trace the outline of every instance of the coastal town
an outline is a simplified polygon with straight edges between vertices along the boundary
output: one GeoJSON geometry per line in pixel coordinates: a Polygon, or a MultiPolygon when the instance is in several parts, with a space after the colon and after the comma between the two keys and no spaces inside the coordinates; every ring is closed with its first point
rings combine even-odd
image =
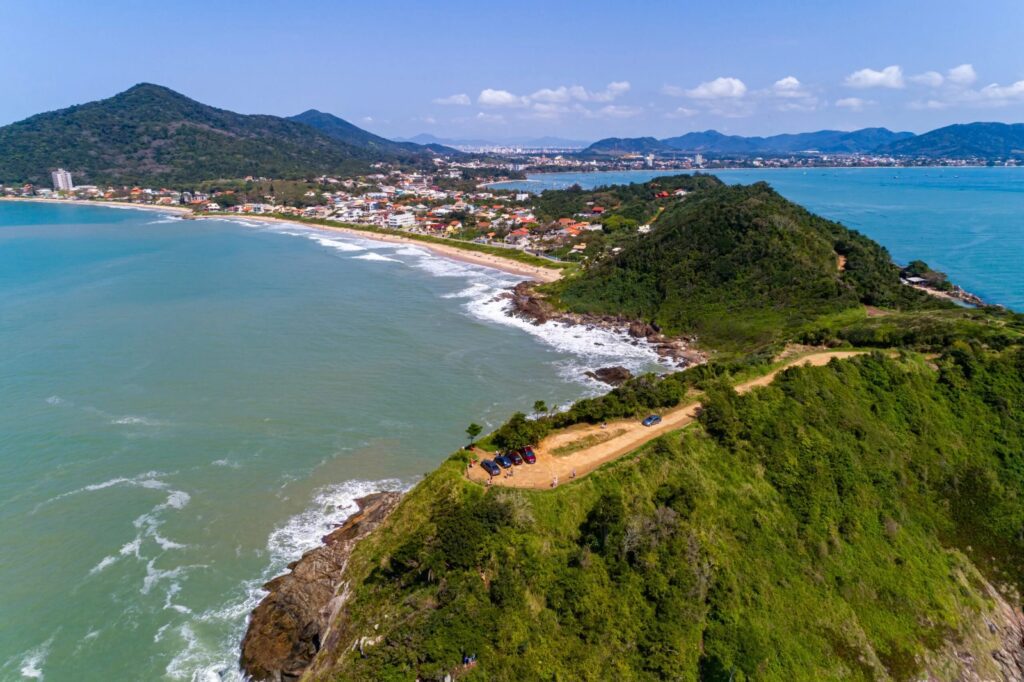
{"type": "MultiPolygon", "coordinates": [[[[296,220],[331,227],[369,230],[402,239],[430,239],[453,247],[489,249],[491,256],[478,255],[476,262],[494,265],[520,254],[536,260],[533,267],[516,271],[542,280],[559,276],[535,265],[547,261],[552,268],[575,262],[585,266],[619,252],[629,236],[646,234],[670,203],[685,200],[688,190],[670,184],[646,197],[647,220],[624,218],[613,192],[591,191],[593,198],[572,210],[560,205],[552,207],[540,196],[517,189],[503,189],[499,186],[538,168],[579,170],[577,158],[545,153],[527,158],[525,164],[483,158],[435,157],[432,172],[379,163],[371,174],[345,178],[327,176],[298,180],[247,176],[240,180],[203,183],[201,187],[189,190],[132,186],[75,185],[72,173],[60,167],[50,172],[52,187],[0,185],[0,198],[105,203],[177,210],[195,217],[222,215],[296,220]]],[[[948,282],[943,273],[917,272],[913,263],[903,268],[901,282],[936,296],[974,307],[987,305],[980,297],[948,282]]],[[[650,154],[623,170],[665,170],[667,177],[685,170],[699,174],[707,161],[699,154],[663,168],[650,154]]],[[[591,170],[611,170],[602,166],[591,170]]]]}
{"type": "MultiPolygon", "coordinates": [[[[186,190],[129,186],[74,185],[70,172],[60,168],[51,172],[52,187],[0,185],[0,196],[75,202],[106,202],[190,210],[199,215],[271,216],[311,220],[462,241],[523,252],[556,261],[584,259],[587,255],[588,237],[602,233],[606,207],[592,202],[583,210],[570,215],[538,216],[531,193],[490,188],[486,182],[474,182],[476,170],[501,168],[474,161],[439,161],[434,173],[382,167],[379,172],[354,178],[320,177],[302,181],[250,177],[215,188],[186,190]]],[[[639,234],[650,230],[650,225],[635,225],[639,234]]]]}

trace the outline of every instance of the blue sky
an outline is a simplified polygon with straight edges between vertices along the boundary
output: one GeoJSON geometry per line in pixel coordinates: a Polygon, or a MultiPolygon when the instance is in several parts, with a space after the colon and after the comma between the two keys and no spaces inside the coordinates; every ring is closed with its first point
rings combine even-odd
{"type": "Polygon", "coordinates": [[[767,134],[827,128],[849,129],[878,125],[918,132],[954,122],[981,120],[1024,121],[1024,52],[1021,48],[1024,4],[1018,0],[944,1],[774,2],[607,2],[388,2],[225,2],[182,0],[166,3],[119,0],[51,0],[45,4],[5,3],[0,16],[0,125],[34,114],[108,96],[142,81],[160,83],[209,104],[246,113],[294,114],[311,107],[328,111],[385,136],[409,136],[426,131],[441,136],[498,138],[548,134],[580,139],[642,135],[667,136],[711,128],[738,134],[767,134]]]}

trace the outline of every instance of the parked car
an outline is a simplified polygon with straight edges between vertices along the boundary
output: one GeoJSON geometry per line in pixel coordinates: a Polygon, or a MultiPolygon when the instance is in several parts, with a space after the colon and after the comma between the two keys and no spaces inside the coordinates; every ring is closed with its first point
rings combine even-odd
{"type": "Polygon", "coordinates": [[[514,465],[521,465],[524,463],[524,459],[520,452],[516,451],[511,451],[508,455],[514,465]]]}
{"type": "Polygon", "coordinates": [[[500,474],[500,469],[498,465],[493,461],[489,459],[485,459],[480,462],[480,466],[491,476],[496,476],[500,474]]]}
{"type": "Polygon", "coordinates": [[[536,455],[531,447],[527,447],[523,449],[522,454],[524,461],[528,464],[536,464],[536,455]]]}
{"type": "Polygon", "coordinates": [[[509,468],[513,466],[512,460],[504,454],[498,454],[494,457],[494,461],[503,468],[509,468]]]}
{"type": "Polygon", "coordinates": [[[661,422],[662,418],[660,416],[651,414],[647,418],[643,419],[642,424],[647,427],[653,426],[661,422]]]}

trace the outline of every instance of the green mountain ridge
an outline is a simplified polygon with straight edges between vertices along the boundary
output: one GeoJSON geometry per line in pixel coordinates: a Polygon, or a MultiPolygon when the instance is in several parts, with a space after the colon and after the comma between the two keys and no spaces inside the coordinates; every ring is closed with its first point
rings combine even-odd
{"type": "Polygon", "coordinates": [[[883,128],[866,128],[853,131],[825,130],[805,133],[773,135],[768,137],[727,135],[714,130],[695,132],[659,140],[652,137],[601,139],[583,150],[580,154],[592,156],[654,153],[669,156],[681,153],[699,153],[711,156],[764,156],[799,154],[809,152],[836,154],[875,154],[914,158],[976,158],[997,160],[1024,157],[1024,125],[988,122],[976,122],[948,126],[917,135],[909,132],[896,132],[883,128]]]}
{"type": "MultiPolygon", "coordinates": [[[[339,140],[303,123],[270,115],[244,115],[204,105],[162,86],[143,83],[110,98],[39,115],[0,128],[0,183],[28,182],[48,184],[50,171],[60,166],[72,172],[76,184],[119,183],[124,184],[179,185],[220,178],[255,176],[291,178],[366,170],[372,162],[399,159],[395,150],[371,146],[354,137],[351,142],[339,140]]],[[[422,154],[399,147],[405,160],[430,155],[426,149],[422,154]]],[[[366,140],[377,137],[363,131],[366,140]]]]}
{"type": "Polygon", "coordinates": [[[945,157],[971,157],[991,159],[996,158],[1024,157],[1024,124],[1010,124],[994,122],[977,122],[966,124],[957,124],[940,128],[912,138],[891,143],[881,148],[885,152],[903,156],[938,158],[945,157]]]}

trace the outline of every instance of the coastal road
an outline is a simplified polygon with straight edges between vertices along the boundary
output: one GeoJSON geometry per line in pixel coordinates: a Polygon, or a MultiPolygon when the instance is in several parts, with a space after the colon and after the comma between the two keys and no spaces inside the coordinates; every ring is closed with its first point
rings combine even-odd
{"type": "MultiPolygon", "coordinates": [[[[493,478],[493,485],[520,488],[551,489],[555,480],[560,485],[570,482],[575,471],[575,478],[584,476],[601,466],[635,450],[646,443],[668,432],[680,429],[694,421],[701,404],[696,400],[663,413],[661,424],[651,427],[644,427],[638,419],[610,422],[603,428],[598,425],[577,425],[552,434],[536,447],[537,461],[535,465],[522,465],[513,468],[514,473],[512,477],[500,476],[493,478]],[[558,451],[575,450],[563,455],[553,454],[558,451]]],[[[791,360],[766,375],[735,385],[735,391],[742,393],[770,384],[778,373],[794,366],[822,366],[834,359],[843,359],[863,354],[867,351],[820,351],[791,360]]],[[[489,476],[478,465],[468,469],[468,477],[476,482],[485,483],[489,476]]]]}

